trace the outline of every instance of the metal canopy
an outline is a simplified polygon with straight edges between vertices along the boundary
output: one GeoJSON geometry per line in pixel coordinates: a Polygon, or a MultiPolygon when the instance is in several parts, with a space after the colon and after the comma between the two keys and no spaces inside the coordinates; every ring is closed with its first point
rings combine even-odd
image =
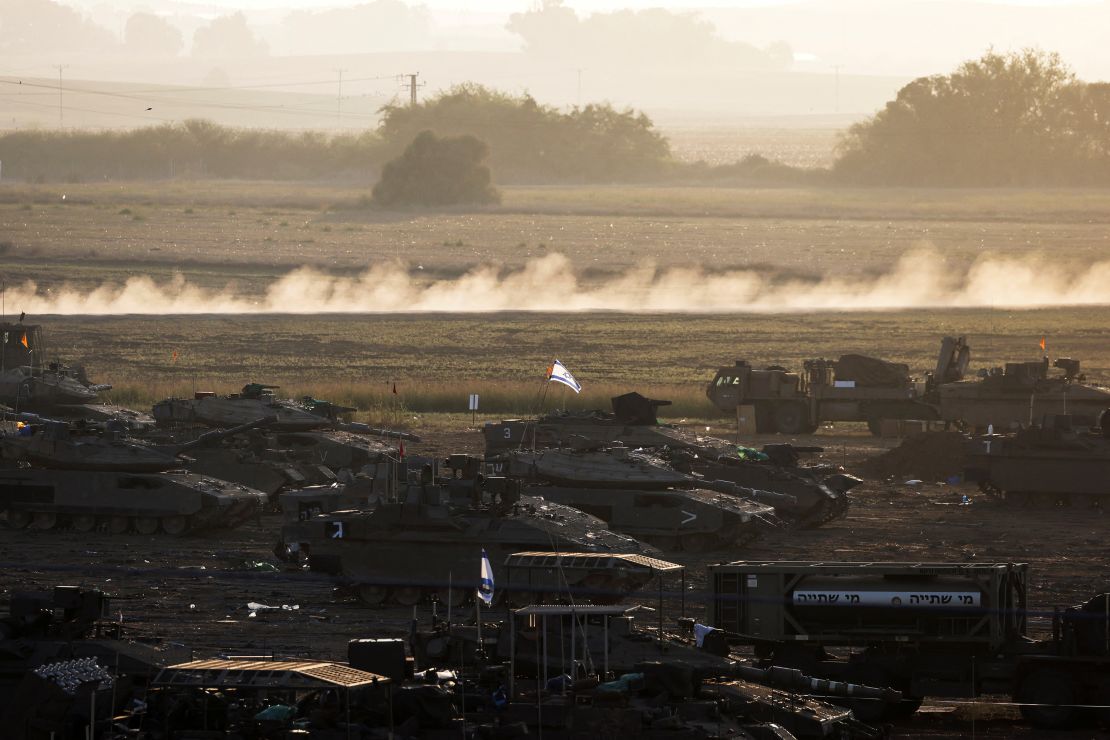
{"type": "Polygon", "coordinates": [[[336,663],[292,661],[249,661],[216,659],[194,661],[167,667],[161,670],[153,682],[153,687],[243,688],[266,689],[309,689],[343,687],[348,689],[390,682],[389,678],[336,663]]]}
{"type": "Polygon", "coordinates": [[[640,606],[614,605],[586,605],[533,605],[514,610],[514,614],[522,617],[532,615],[549,616],[570,615],[591,615],[624,616],[644,608],[640,606]]]}
{"type": "Polygon", "coordinates": [[[606,568],[648,569],[656,573],[667,573],[685,570],[685,566],[671,562],[638,554],[555,552],[530,551],[510,554],[506,559],[505,564],[512,567],[521,567],[606,568]]]}

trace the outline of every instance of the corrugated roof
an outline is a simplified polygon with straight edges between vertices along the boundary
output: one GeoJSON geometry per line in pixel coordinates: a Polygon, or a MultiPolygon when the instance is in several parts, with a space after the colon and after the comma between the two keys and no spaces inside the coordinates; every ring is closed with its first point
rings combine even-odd
{"type": "Polygon", "coordinates": [[[653,570],[657,572],[670,572],[683,570],[685,566],[671,562],[639,554],[596,553],[527,551],[512,554],[506,557],[505,565],[519,567],[524,565],[553,566],[560,558],[564,567],[574,567],[580,564],[592,567],[611,567],[621,562],[626,566],[636,566],[653,570]]]}
{"type": "Polygon", "coordinates": [[[641,606],[613,605],[533,605],[514,610],[514,614],[518,616],[540,615],[555,616],[570,614],[581,615],[598,615],[621,616],[639,610],[641,606]]]}
{"type": "Polygon", "coordinates": [[[160,671],[154,682],[155,686],[246,687],[269,688],[304,688],[325,685],[351,688],[390,681],[387,677],[356,669],[340,663],[299,661],[261,661],[213,659],[209,660],[198,660],[170,666],[160,671]]]}

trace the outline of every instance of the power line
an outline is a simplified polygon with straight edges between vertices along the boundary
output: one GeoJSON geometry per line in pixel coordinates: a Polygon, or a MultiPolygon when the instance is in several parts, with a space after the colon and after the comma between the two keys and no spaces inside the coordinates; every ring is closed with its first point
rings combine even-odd
{"type": "Polygon", "coordinates": [[[60,65],[56,65],[58,72],[58,103],[59,125],[59,129],[64,129],[63,98],[63,69],[69,65],[60,65]]]}
{"type": "Polygon", "coordinates": [[[341,68],[336,70],[338,77],[338,83],[336,101],[336,107],[337,127],[342,127],[342,111],[341,107],[343,76],[345,70],[341,68]]]}

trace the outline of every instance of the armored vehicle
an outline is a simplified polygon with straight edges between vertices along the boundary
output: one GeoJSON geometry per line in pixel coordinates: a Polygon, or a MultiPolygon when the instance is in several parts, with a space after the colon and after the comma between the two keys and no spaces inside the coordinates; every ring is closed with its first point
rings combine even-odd
{"type": "Polygon", "coordinates": [[[265,426],[272,422],[272,418],[261,418],[230,429],[209,432],[188,443],[165,445],[153,445],[129,439],[120,424],[110,421],[102,425],[71,424],[29,415],[22,416],[29,421],[21,423],[18,433],[0,436],[0,447],[4,460],[22,462],[41,467],[72,470],[133,472],[159,472],[183,467],[185,463],[180,457],[186,453],[213,444],[239,433],[265,426]]]}
{"type": "Polygon", "coordinates": [[[218,426],[238,425],[263,416],[277,416],[273,428],[289,431],[305,431],[333,426],[337,420],[337,414],[354,410],[309,398],[302,403],[277,399],[273,392],[279,386],[247,383],[239,393],[221,397],[209,392],[198,392],[193,399],[166,399],[152,406],[153,415],[159,424],[196,424],[218,426]]]}
{"type": "Polygon", "coordinates": [[[47,360],[45,340],[41,325],[5,322],[0,324],[0,402],[20,410],[49,410],[61,404],[84,404],[94,401],[99,392],[110,389],[111,385],[99,385],[90,383],[82,367],[69,367],[59,362],[47,360]]]}
{"type": "Polygon", "coordinates": [[[883,419],[939,420],[964,427],[986,429],[990,424],[999,430],[1034,424],[1046,414],[1072,414],[1092,424],[1100,411],[1110,405],[1110,389],[1085,384],[1078,359],[1058,358],[1051,365],[1063,372],[1050,376],[1048,356],[1036,361],[1007,363],[1004,368],[981,370],[976,377],[967,377],[971,350],[964,337],[944,337],[934,370],[920,380],[912,378],[906,365],[860,355],[844,355],[835,361],[816,359],[804,362],[801,374],[775,365],[758,371],[746,361],[737,361],[735,366],[720,368],[706,389],[707,398],[720,410],[734,415],[743,404],[753,407],[757,433],[810,434],[822,422],[865,421],[874,435],[879,433],[883,419]]]}
{"type": "Polygon", "coordinates": [[[534,485],[529,490],[546,498],[566,504],[598,516],[612,528],[651,543],[666,551],[702,551],[741,546],[751,541],[768,528],[782,524],[775,513],[775,505],[793,505],[793,497],[762,491],[750,490],[726,481],[706,481],[670,468],[648,454],[620,446],[597,450],[548,449],[537,451],[517,451],[501,456],[501,462],[486,463],[493,470],[534,485]]]}
{"type": "Polygon", "coordinates": [[[756,433],[811,434],[824,422],[847,421],[865,421],[873,433],[878,434],[882,419],[938,419],[937,409],[921,399],[926,385],[911,378],[907,366],[861,355],[843,355],[837,360],[817,359],[805,360],[801,373],[789,371],[779,365],[757,370],[748,361],[738,360],[734,366],[720,368],[706,389],[706,395],[716,408],[730,414],[737,414],[739,406],[751,405],[754,409],[756,433]]]}
{"type": "Polygon", "coordinates": [[[724,481],[749,489],[786,495],[773,500],[762,500],[775,506],[777,514],[785,520],[805,526],[817,525],[843,515],[850,504],[846,493],[861,481],[836,469],[801,464],[799,455],[821,452],[820,447],[799,447],[787,444],[767,445],[760,451],[734,445],[722,439],[696,435],[671,425],[659,424],[656,409],[671,402],[646,398],[634,392],[611,398],[613,413],[598,411],[582,413],[552,412],[535,421],[513,420],[485,424],[486,456],[492,458],[512,450],[587,444],[611,444],[655,450],[659,459],[672,467],[671,476],[680,473],[710,481],[724,481]]]}
{"type": "Polygon", "coordinates": [[[10,527],[46,530],[66,527],[83,532],[106,530],[116,535],[132,531],[146,535],[162,532],[178,535],[212,529],[237,527],[256,515],[266,498],[265,493],[225,481],[182,473],[161,473],[96,472],[26,468],[0,469],[0,506],[10,527]]]}
{"type": "Polygon", "coordinates": [[[965,479],[977,483],[985,493],[1020,505],[1047,506],[1105,507],[1110,504],[1110,410],[1100,415],[1101,428],[1093,430],[1077,426],[1075,416],[1046,416],[1045,424],[1006,435],[987,435],[973,439],[969,448],[965,479]]]}
{"type": "Polygon", "coordinates": [[[797,447],[787,444],[764,445],[760,452],[725,444],[721,447],[704,446],[699,450],[683,448],[664,451],[660,455],[675,469],[710,480],[731,482],[743,487],[783,494],[783,499],[774,502],[776,514],[790,524],[800,527],[814,527],[842,517],[847,513],[850,503],[848,492],[862,481],[857,477],[831,467],[803,466],[799,464],[799,454],[822,451],[819,447],[797,447]]]}
{"type": "MultiPolygon", "coordinates": [[[[503,478],[433,481],[429,467],[421,482],[402,482],[396,496],[382,499],[364,509],[326,512],[284,525],[279,551],[289,557],[305,559],[311,569],[337,575],[356,587],[362,600],[374,606],[390,600],[407,606],[436,594],[442,602],[461,603],[475,591],[482,549],[487,550],[497,580],[503,580],[505,557],[515,552],[545,550],[652,554],[656,551],[626,536],[609,531],[600,520],[580,511],[530,495],[519,495],[519,489],[503,478]]],[[[602,572],[588,584],[598,590],[619,590],[620,584],[608,582],[608,573],[602,572]]],[[[578,573],[584,583],[593,574],[578,573]]]]}
{"type": "Polygon", "coordinates": [[[1051,365],[1063,372],[1053,375],[1049,373],[1049,359],[1045,357],[1038,361],[1009,363],[1003,367],[980,372],[979,377],[938,386],[933,394],[941,419],[961,422],[971,428],[986,429],[989,425],[1000,431],[1037,424],[1047,415],[1071,415],[1074,425],[1095,426],[1101,412],[1110,406],[1110,389],[1086,384],[1080,369],[1080,361],[1069,358],[1057,358],[1051,365]]]}
{"type": "Polygon", "coordinates": [[[194,459],[187,467],[191,471],[249,485],[273,496],[282,491],[316,485],[325,485],[359,471],[366,466],[385,461],[396,454],[396,449],[389,444],[360,435],[331,430],[303,431],[280,431],[259,430],[235,437],[219,447],[210,447],[189,453],[194,459]]]}
{"type": "Polygon", "coordinates": [[[70,528],[84,532],[99,530],[121,533],[133,530],[141,534],[153,534],[160,530],[172,535],[240,525],[256,514],[265,501],[265,493],[218,479],[170,471],[183,465],[176,455],[267,421],[258,419],[248,425],[203,436],[191,444],[166,449],[143,445],[112,436],[81,436],[72,434],[69,426],[60,422],[26,426],[17,435],[0,438],[6,464],[20,466],[0,468],[0,506],[10,527],[39,529],[70,528]]]}

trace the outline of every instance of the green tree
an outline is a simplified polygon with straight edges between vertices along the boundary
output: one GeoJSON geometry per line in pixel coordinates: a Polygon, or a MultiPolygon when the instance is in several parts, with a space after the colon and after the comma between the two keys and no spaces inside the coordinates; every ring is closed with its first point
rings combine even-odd
{"type": "Polygon", "coordinates": [[[851,127],[842,140],[833,173],[842,180],[877,183],[937,185],[1017,185],[1070,182],[1089,178],[1098,166],[1092,167],[1092,139],[1099,129],[1090,118],[1100,96],[1084,94],[1084,87],[1056,55],[1027,49],[1019,53],[1003,54],[989,52],[979,59],[964,63],[952,74],[919,78],[909,83],[875,117],[851,127]]]}
{"type": "Polygon", "coordinates": [[[490,144],[490,165],[500,181],[565,181],[608,182],[656,176],[672,165],[668,141],[654,129],[651,120],[643,114],[631,110],[617,111],[607,104],[593,104],[563,113],[552,107],[540,105],[529,95],[515,96],[491,90],[479,85],[459,85],[416,106],[386,105],[379,132],[386,145],[398,152],[421,131],[430,130],[439,135],[473,135],[490,144]]]}
{"type": "Polygon", "coordinates": [[[425,206],[498,203],[501,195],[492,185],[490,169],[482,164],[489,151],[488,145],[470,135],[440,138],[430,131],[424,131],[418,134],[400,157],[387,163],[380,180],[373,188],[373,200],[383,205],[421,205],[425,206]]]}

